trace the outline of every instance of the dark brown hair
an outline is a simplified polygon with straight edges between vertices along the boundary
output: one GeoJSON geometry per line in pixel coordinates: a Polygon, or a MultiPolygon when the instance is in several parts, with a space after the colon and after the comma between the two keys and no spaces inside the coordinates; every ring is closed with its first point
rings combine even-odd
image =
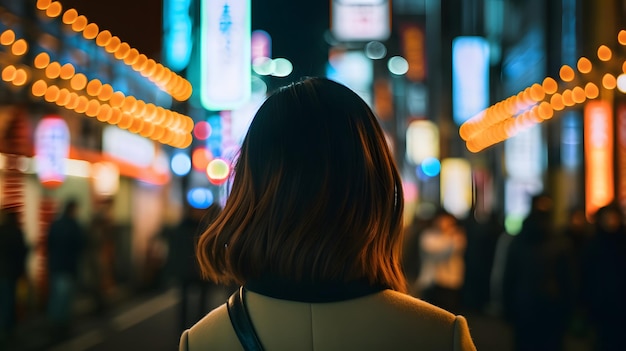
{"type": "Polygon", "coordinates": [[[282,88],[267,98],[256,114],[241,147],[235,167],[231,191],[222,212],[200,238],[197,251],[199,262],[205,277],[218,282],[241,284],[262,274],[270,274],[297,281],[347,281],[363,279],[401,291],[406,291],[405,280],[401,267],[402,216],[404,203],[400,177],[382,129],[370,107],[354,92],[341,84],[324,78],[307,78],[282,88]]]}

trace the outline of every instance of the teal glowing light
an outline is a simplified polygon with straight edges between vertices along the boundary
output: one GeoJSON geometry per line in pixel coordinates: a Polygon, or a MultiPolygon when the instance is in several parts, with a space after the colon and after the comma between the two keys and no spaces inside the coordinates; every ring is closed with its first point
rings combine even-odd
{"type": "Polygon", "coordinates": [[[441,166],[439,159],[432,157],[426,157],[422,162],[420,166],[421,170],[423,174],[429,177],[434,177],[440,174],[441,166]]]}

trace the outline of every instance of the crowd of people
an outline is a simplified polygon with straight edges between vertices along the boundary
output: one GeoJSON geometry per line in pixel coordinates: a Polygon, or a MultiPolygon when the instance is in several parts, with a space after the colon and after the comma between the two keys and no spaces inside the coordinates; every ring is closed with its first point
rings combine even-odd
{"type": "Polygon", "coordinates": [[[555,226],[553,198],[542,192],[531,197],[531,208],[518,233],[511,235],[506,232],[502,218],[496,214],[479,216],[473,211],[465,218],[457,218],[444,210],[437,211],[426,220],[420,218],[408,229],[405,244],[405,270],[410,278],[412,294],[457,313],[496,315],[511,327],[515,351],[546,350],[557,351],[566,349],[566,338],[584,340],[591,350],[617,350],[621,348],[620,332],[626,324],[622,319],[626,309],[626,236],[625,217],[619,206],[613,203],[599,209],[591,218],[587,218],[583,208],[572,208],[564,226],[555,226]]]}

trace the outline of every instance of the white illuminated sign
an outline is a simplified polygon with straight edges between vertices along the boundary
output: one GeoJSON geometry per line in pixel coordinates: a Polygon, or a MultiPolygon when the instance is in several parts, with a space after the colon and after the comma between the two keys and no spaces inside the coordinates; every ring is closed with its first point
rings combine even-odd
{"type": "Polygon", "coordinates": [[[251,94],[251,40],[250,17],[250,0],[203,0],[201,4],[201,31],[200,44],[201,48],[200,69],[200,97],[203,107],[209,110],[231,110],[239,107],[247,101],[251,94]]]}
{"type": "Polygon", "coordinates": [[[464,218],[471,206],[472,200],[472,176],[470,163],[467,160],[458,158],[447,158],[442,161],[441,166],[441,198],[443,207],[449,212],[453,214],[458,218],[464,218]]]}
{"type": "Polygon", "coordinates": [[[387,0],[332,0],[332,15],[331,32],[335,38],[341,41],[358,41],[385,40],[389,38],[390,34],[390,2],[387,0]]]}
{"type": "Polygon", "coordinates": [[[35,154],[38,176],[43,186],[54,187],[61,185],[65,178],[65,172],[66,160],[69,154],[70,140],[70,133],[66,123],[63,119],[57,116],[46,116],[38,123],[35,133],[35,154]]]}
{"type": "Polygon", "coordinates": [[[463,123],[489,106],[489,46],[487,40],[481,37],[458,37],[453,40],[452,51],[452,87],[453,109],[453,119],[459,125],[463,123]]]}
{"type": "Polygon", "coordinates": [[[109,126],[104,129],[102,139],[102,145],[103,152],[108,154],[116,158],[123,160],[140,167],[147,167],[152,165],[155,158],[155,146],[151,140],[113,126],[109,126]]]}
{"type": "Polygon", "coordinates": [[[409,161],[416,165],[420,164],[425,159],[429,157],[439,158],[439,131],[436,124],[427,120],[417,120],[410,122],[406,132],[406,156],[409,161]]]}

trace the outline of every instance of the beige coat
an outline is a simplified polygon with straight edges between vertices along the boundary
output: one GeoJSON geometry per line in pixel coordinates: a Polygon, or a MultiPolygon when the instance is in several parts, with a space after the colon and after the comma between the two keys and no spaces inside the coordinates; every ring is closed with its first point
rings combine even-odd
{"type": "MultiPolygon", "coordinates": [[[[266,351],[283,350],[295,351],[318,350],[404,350],[436,351],[453,350],[476,350],[470,335],[468,325],[464,317],[455,315],[409,295],[390,290],[385,290],[381,292],[350,300],[328,303],[310,303],[281,300],[246,291],[246,301],[250,316],[258,336],[266,351]]],[[[243,350],[231,325],[226,306],[222,304],[181,335],[179,351],[238,350],[243,350]]]]}

